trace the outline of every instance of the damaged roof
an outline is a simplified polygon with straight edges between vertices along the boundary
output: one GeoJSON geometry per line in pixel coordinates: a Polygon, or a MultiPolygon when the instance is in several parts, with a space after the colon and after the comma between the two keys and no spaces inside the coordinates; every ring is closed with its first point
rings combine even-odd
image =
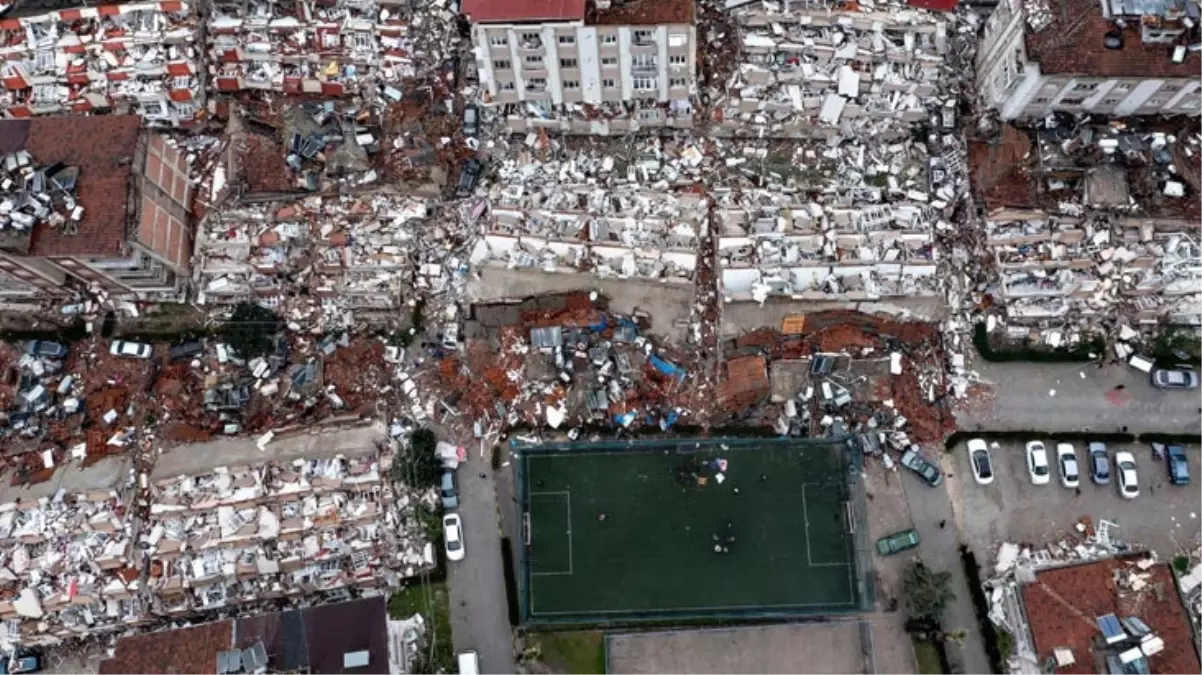
{"type": "Polygon", "coordinates": [[[1042,73],[1049,75],[1083,75],[1104,78],[1128,77],[1133,78],[1196,78],[1202,66],[1202,54],[1190,49],[1183,63],[1175,63],[1171,60],[1174,44],[1159,43],[1147,44],[1142,41],[1139,22],[1132,22],[1122,32],[1122,48],[1109,50],[1103,43],[1108,33],[1118,30],[1114,22],[1104,17],[1100,0],[1057,0],[1051,15],[1051,23],[1039,31],[1027,30],[1025,37],[1028,58],[1039,63],[1042,73]]]}
{"type": "Polygon", "coordinates": [[[624,3],[615,3],[611,8],[601,9],[590,2],[587,23],[591,25],[649,25],[672,24],[692,24],[694,19],[693,1],[689,0],[631,0],[624,3]]]}
{"type": "Polygon", "coordinates": [[[1148,658],[1151,673],[1194,673],[1201,668],[1197,654],[1194,650],[1191,628],[1175,587],[1172,572],[1167,564],[1155,564],[1142,572],[1131,558],[1111,558],[1104,561],[1038,572],[1035,583],[1022,587],[1023,598],[1040,664],[1046,662],[1057,648],[1070,648],[1076,661],[1071,666],[1060,666],[1055,670],[1062,673],[1098,673],[1094,652],[1101,634],[1095,619],[1113,613],[1120,618],[1137,617],[1164,641],[1164,650],[1148,658]],[[1116,583],[1116,579],[1133,573],[1151,576],[1140,590],[1116,583]]]}
{"type": "Polygon", "coordinates": [[[116,255],[126,239],[127,206],[132,167],[142,120],[135,114],[82,117],[40,117],[27,120],[0,120],[0,155],[24,149],[41,165],[64,164],[80,168],[76,199],[84,212],[76,234],[66,234],[44,221],[34,226],[28,253],[35,256],[116,255]]]}
{"type": "Polygon", "coordinates": [[[385,597],[377,597],[204,624],[192,627],[125,637],[118,640],[113,658],[100,662],[100,674],[169,673],[216,673],[218,653],[236,649],[248,649],[261,641],[266,649],[269,671],[304,671],[312,673],[389,673],[385,597]],[[344,654],[361,651],[369,652],[367,666],[354,668],[344,668],[344,654]]]}
{"type": "Polygon", "coordinates": [[[462,12],[472,23],[491,22],[554,21],[582,20],[585,15],[585,0],[465,0],[462,5],[462,12]]]}

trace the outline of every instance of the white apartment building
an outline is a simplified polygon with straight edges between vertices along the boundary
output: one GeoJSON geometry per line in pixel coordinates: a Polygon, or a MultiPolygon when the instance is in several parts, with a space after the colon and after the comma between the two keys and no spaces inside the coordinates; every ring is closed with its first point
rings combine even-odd
{"type": "Polygon", "coordinates": [[[512,131],[533,127],[553,128],[574,133],[619,133],[645,126],[691,127],[691,99],[696,87],[696,48],[692,0],[636,0],[627,4],[573,0],[540,3],[530,0],[466,0],[462,10],[472,23],[473,44],[481,85],[486,90],[490,104],[503,106],[512,131]]]}
{"type": "Polygon", "coordinates": [[[1199,10],[1197,0],[1002,0],[989,18],[977,56],[977,82],[982,99],[1004,119],[1038,118],[1055,111],[1122,116],[1168,114],[1199,115],[1202,101],[1199,10]]]}

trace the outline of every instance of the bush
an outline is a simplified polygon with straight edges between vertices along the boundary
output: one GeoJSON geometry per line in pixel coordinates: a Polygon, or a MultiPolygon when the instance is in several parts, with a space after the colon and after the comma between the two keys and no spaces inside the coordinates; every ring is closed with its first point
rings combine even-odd
{"type": "Polygon", "coordinates": [[[273,311],[252,302],[242,302],[235,307],[228,321],[221,325],[218,331],[223,341],[231,347],[242,358],[251,359],[269,354],[274,348],[273,339],[281,327],[280,319],[273,311]]]}
{"type": "Polygon", "coordinates": [[[403,466],[401,480],[418,489],[438,486],[443,469],[441,463],[435,454],[437,439],[432,431],[426,428],[420,428],[413,433],[409,445],[401,459],[403,466]]]}
{"type": "Polygon", "coordinates": [[[916,561],[904,570],[902,582],[902,594],[907,616],[913,620],[938,625],[942,615],[947,606],[956,596],[950,587],[950,572],[937,572],[916,561]]]}
{"type": "Polygon", "coordinates": [[[1173,558],[1172,562],[1172,566],[1178,573],[1183,575],[1189,572],[1190,564],[1190,560],[1188,556],[1180,555],[1173,558]]]}

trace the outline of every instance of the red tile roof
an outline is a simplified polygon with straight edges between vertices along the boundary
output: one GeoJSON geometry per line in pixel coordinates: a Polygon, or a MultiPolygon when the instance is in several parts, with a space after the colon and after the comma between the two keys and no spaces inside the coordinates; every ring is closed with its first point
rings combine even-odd
{"type": "Polygon", "coordinates": [[[1034,583],[1023,587],[1022,595],[1040,663],[1052,657],[1055,647],[1071,648],[1076,662],[1071,666],[1057,668],[1056,673],[1087,673],[1106,672],[1097,665],[1104,662],[1104,654],[1095,653],[1096,640],[1101,634],[1095,622],[1096,617],[1114,613],[1120,618],[1133,616],[1143,620],[1164,642],[1164,650],[1148,658],[1151,673],[1202,673],[1188,618],[1175,588],[1172,572],[1167,564],[1154,565],[1145,572],[1151,575],[1146,586],[1138,592],[1115,584],[1115,571],[1143,573],[1134,563],[1137,558],[1127,557],[1039,572],[1034,583]]]}
{"type": "Polygon", "coordinates": [[[1082,75],[1100,77],[1162,78],[1167,77],[1196,79],[1202,71],[1202,54],[1191,50],[1183,63],[1175,64],[1170,59],[1174,44],[1142,44],[1138,22],[1123,31],[1124,48],[1115,50],[1104,47],[1105,34],[1114,29],[1114,24],[1103,16],[1100,0],[1057,0],[1053,5],[1053,22],[1037,33],[1027,30],[1026,37],[1027,57],[1038,64],[1044,74],[1082,75]]]}
{"type": "Polygon", "coordinates": [[[461,6],[461,11],[472,23],[538,21],[556,21],[583,20],[585,13],[585,0],[464,0],[461,6]]]}
{"type": "Polygon", "coordinates": [[[87,117],[41,117],[17,121],[0,121],[0,136],[5,137],[4,152],[20,149],[14,146],[23,130],[26,136],[20,146],[29,151],[38,165],[50,165],[60,162],[81,168],[75,198],[85,210],[76,235],[67,235],[44,222],[36,225],[31,236],[30,255],[39,256],[75,255],[116,255],[126,240],[127,205],[132,168],[141,122],[138,115],[107,115],[87,117]]]}
{"type": "Polygon", "coordinates": [[[188,673],[216,673],[216,653],[229,650],[233,647],[233,620],[226,620],[186,628],[126,637],[118,640],[113,657],[101,662],[98,668],[100,675],[188,673]]]}
{"type": "Polygon", "coordinates": [[[622,4],[613,6],[609,9],[597,9],[590,4],[590,9],[587,23],[591,25],[649,25],[672,24],[692,24],[694,20],[693,0],[630,0],[622,4]]]}

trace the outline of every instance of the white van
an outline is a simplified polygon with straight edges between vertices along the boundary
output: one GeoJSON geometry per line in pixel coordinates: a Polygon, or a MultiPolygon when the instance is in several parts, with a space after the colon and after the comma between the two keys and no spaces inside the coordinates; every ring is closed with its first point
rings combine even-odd
{"type": "Polygon", "coordinates": [[[458,672],[462,675],[478,675],[479,671],[477,651],[467,651],[462,653],[458,654],[458,672]]]}

